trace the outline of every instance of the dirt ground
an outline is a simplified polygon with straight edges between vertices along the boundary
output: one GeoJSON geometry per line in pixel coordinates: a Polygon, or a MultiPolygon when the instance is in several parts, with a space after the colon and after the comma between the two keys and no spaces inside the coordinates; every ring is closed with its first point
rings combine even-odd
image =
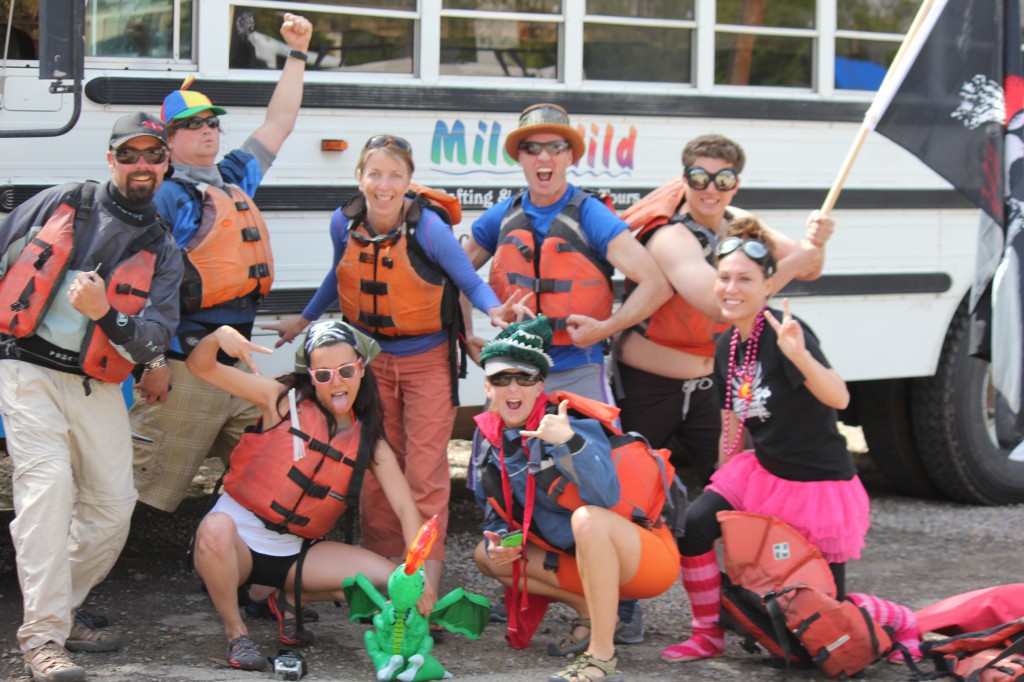
{"type": "MultiPolygon", "coordinates": [[[[177,513],[170,515],[140,505],[135,513],[127,546],[109,578],[94,591],[86,608],[111,618],[112,628],[126,635],[127,647],[119,653],[74,655],[92,680],[127,681],[245,680],[272,679],[273,673],[247,673],[223,667],[224,637],[216,614],[185,561],[187,544],[199,520],[211,504],[209,488],[217,470],[212,466],[177,513]]],[[[872,527],[864,557],[848,566],[849,591],[870,592],[919,608],[944,597],[971,589],[1020,581],[1020,537],[1002,538],[988,530],[990,514],[1009,515],[1024,521],[1024,509],[1015,507],[993,510],[888,496],[881,481],[866,467],[863,476],[873,498],[872,527]]],[[[743,652],[737,636],[730,636],[725,657],[694,664],[666,664],[656,658],[663,647],[678,642],[690,629],[682,589],[676,585],[668,594],[644,603],[647,638],[643,645],[620,647],[620,670],[631,680],[777,680],[781,672],[762,656],[743,652]]],[[[568,628],[569,612],[558,606],[550,611],[529,650],[515,651],[504,645],[502,625],[491,625],[477,642],[448,633],[434,651],[457,679],[497,681],[544,680],[564,663],[546,654],[546,642],[559,639],[568,628]]],[[[375,674],[361,643],[365,626],[347,622],[347,608],[321,603],[321,621],[311,626],[318,640],[303,652],[309,667],[308,680],[372,681],[375,674]]],[[[452,506],[452,530],[448,554],[459,567],[446,572],[442,592],[459,585],[493,599],[500,591],[467,565],[478,536],[479,513],[457,473],[452,506]]],[[[0,679],[27,682],[15,637],[22,609],[8,533],[0,533],[0,679]]],[[[250,621],[250,633],[266,655],[277,652],[274,622],[250,621]]],[[[865,679],[883,681],[910,679],[904,667],[878,663],[866,672],[865,679]]],[[[791,672],[792,681],[826,679],[812,669],[791,672]]],[[[455,465],[464,460],[465,443],[456,446],[455,465]]],[[[1,470],[10,461],[0,454],[0,478],[10,475],[1,470]]],[[[0,510],[0,522],[8,524],[13,513],[0,510]]]]}

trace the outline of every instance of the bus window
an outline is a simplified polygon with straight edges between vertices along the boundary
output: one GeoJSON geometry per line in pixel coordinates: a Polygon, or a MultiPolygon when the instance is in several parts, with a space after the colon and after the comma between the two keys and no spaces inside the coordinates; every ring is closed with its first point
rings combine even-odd
{"type": "Polygon", "coordinates": [[[38,60],[39,29],[38,6],[38,0],[0,0],[0,59],[17,60],[38,60]],[[13,20],[9,29],[7,21],[10,14],[10,4],[14,2],[13,20]]]}
{"type": "Polygon", "coordinates": [[[716,0],[715,62],[715,83],[726,85],[748,85],[811,88],[815,32],[815,0],[792,0],[785,2],[762,0],[716,0]]]}
{"type": "Polygon", "coordinates": [[[583,63],[584,79],[595,80],[692,83],[692,61],[693,37],[696,26],[693,0],[651,0],[641,3],[630,0],[587,0],[584,28],[583,63]]]}
{"type": "Polygon", "coordinates": [[[129,14],[124,11],[123,3],[118,0],[95,0],[88,4],[86,12],[86,55],[90,57],[139,57],[168,58],[172,57],[174,10],[173,0],[140,0],[129,14]]]}
{"type": "MultiPolygon", "coordinates": [[[[378,73],[412,73],[416,12],[410,10],[408,18],[306,11],[301,13],[313,23],[314,34],[308,51],[310,58],[307,68],[338,71],[366,71],[378,73]]],[[[230,46],[229,67],[239,69],[280,69],[290,49],[280,36],[282,10],[257,7],[233,6],[232,11],[232,31],[230,46]]],[[[414,0],[394,0],[359,4],[375,7],[404,9],[410,5],[414,10],[414,0]]]]}
{"type": "Polygon", "coordinates": [[[440,71],[441,75],[460,75],[494,77],[528,77],[553,79],[558,77],[559,23],[562,19],[561,3],[554,0],[489,0],[485,2],[475,2],[468,0],[443,0],[444,10],[462,10],[450,17],[443,14],[441,22],[440,71]],[[535,20],[521,20],[523,12],[537,15],[535,20]]]}
{"type": "Polygon", "coordinates": [[[835,49],[835,88],[846,90],[877,90],[918,8],[916,0],[845,0],[837,5],[837,25],[835,49]]]}

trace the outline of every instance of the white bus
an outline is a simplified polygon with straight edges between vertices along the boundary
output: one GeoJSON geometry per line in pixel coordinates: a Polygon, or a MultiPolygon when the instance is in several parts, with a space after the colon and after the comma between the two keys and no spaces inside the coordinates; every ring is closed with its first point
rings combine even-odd
{"type": "MultiPolygon", "coordinates": [[[[681,171],[680,152],[688,138],[711,131],[726,134],[743,144],[749,156],[737,202],[787,234],[800,237],[807,212],[821,204],[874,92],[917,8],[914,0],[325,0],[90,0],[85,8],[83,94],[52,92],[50,47],[40,56],[40,21],[47,35],[83,0],[1,0],[0,5],[0,150],[0,211],[8,211],[46,185],[107,174],[101,156],[113,119],[129,110],[157,111],[164,96],[193,74],[196,88],[227,108],[223,149],[231,149],[260,123],[287,49],[277,32],[284,11],[300,12],[314,22],[301,118],[256,198],[271,227],[278,279],[261,312],[263,319],[300,312],[329,265],[328,215],[355,191],[354,167],[361,144],[372,134],[387,132],[407,137],[415,148],[417,182],[446,189],[460,197],[467,213],[457,231],[464,234],[480,211],[523,186],[521,171],[503,152],[503,140],[526,105],[549,100],[565,106],[587,141],[587,153],[570,172],[573,183],[610,192],[621,209],[681,171]]],[[[829,358],[850,384],[854,400],[843,421],[863,426],[872,456],[897,490],[979,503],[1024,502],[1024,466],[994,445],[988,366],[965,356],[965,300],[972,279],[978,212],[921,163],[884,138],[869,138],[834,212],[838,227],[829,245],[824,277],[786,288],[794,310],[819,333],[829,358]]],[[[464,413],[480,400],[480,375],[472,372],[463,387],[464,413]]]]}

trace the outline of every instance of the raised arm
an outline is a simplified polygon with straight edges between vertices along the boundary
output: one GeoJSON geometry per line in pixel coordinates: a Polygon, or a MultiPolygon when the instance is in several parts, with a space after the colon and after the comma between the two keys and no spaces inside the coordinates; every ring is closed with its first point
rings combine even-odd
{"type": "MultiPolygon", "coordinates": [[[[265,121],[252,135],[270,152],[275,155],[279,152],[283,144],[294,128],[302,100],[304,85],[303,80],[306,63],[304,59],[288,57],[285,62],[280,78],[268,105],[265,121]]],[[[281,34],[290,49],[306,53],[312,36],[312,24],[302,16],[286,13],[281,29],[281,34]]]]}
{"type": "Polygon", "coordinates": [[[844,409],[849,405],[850,395],[845,382],[836,370],[825,366],[815,358],[806,346],[803,330],[799,322],[791,316],[788,299],[784,299],[784,312],[782,321],[777,320],[770,311],[765,311],[765,318],[777,334],[779,348],[804,376],[804,385],[820,402],[835,409],[844,409]]]}
{"type": "Polygon", "coordinates": [[[232,327],[222,326],[202,339],[186,360],[186,366],[193,375],[235,396],[258,405],[267,419],[273,421],[278,415],[277,402],[286,388],[274,378],[260,376],[252,356],[254,352],[270,354],[270,350],[248,340],[232,327]],[[217,354],[220,349],[231,357],[245,361],[252,370],[252,374],[217,361],[217,354]]]}

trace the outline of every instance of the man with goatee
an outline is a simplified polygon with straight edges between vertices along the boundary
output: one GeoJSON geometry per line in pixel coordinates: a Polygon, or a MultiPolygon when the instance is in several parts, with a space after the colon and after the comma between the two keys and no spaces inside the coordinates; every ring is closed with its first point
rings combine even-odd
{"type": "Polygon", "coordinates": [[[158,118],[139,112],[120,117],[112,130],[107,157],[112,179],[105,183],[68,183],[45,190],[15,209],[0,226],[0,410],[3,414],[8,453],[12,459],[15,518],[10,526],[25,610],[17,637],[33,680],[84,680],[86,671],[72,660],[67,651],[113,651],[121,646],[120,636],[75,622],[74,612],[112,568],[126,540],[136,498],[132,469],[132,442],[127,411],[120,385],[137,365],[163,353],[178,322],[178,291],[183,274],[180,252],[158,216],[152,200],[167,171],[169,157],[165,127],[158,118]]]}

